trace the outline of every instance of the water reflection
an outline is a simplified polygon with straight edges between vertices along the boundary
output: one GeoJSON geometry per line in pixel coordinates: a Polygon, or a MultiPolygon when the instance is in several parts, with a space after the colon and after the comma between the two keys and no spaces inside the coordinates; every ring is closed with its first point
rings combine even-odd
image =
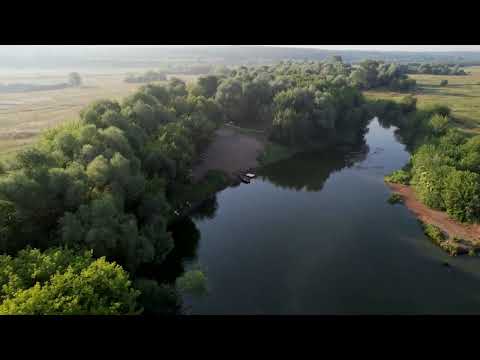
{"type": "Polygon", "coordinates": [[[290,159],[273,164],[262,169],[259,173],[261,180],[267,180],[280,187],[300,191],[300,190],[314,192],[321,191],[326,181],[332,174],[345,168],[349,168],[353,166],[357,163],[365,160],[369,151],[368,145],[363,142],[358,144],[348,151],[344,150],[334,149],[326,151],[311,153],[302,153],[297,155],[290,159]]]}
{"type": "Polygon", "coordinates": [[[202,203],[191,216],[193,220],[198,220],[211,219],[215,217],[216,212],[218,208],[218,204],[217,197],[213,196],[202,203]]]}

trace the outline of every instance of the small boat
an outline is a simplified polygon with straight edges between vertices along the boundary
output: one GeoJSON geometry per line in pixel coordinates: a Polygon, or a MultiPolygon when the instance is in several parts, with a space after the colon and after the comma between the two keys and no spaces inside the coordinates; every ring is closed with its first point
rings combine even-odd
{"type": "Polygon", "coordinates": [[[252,173],[246,173],[245,176],[251,179],[256,177],[256,175],[252,173]]]}
{"type": "Polygon", "coordinates": [[[248,184],[250,183],[250,179],[246,177],[240,175],[239,177],[242,182],[248,184]]]}

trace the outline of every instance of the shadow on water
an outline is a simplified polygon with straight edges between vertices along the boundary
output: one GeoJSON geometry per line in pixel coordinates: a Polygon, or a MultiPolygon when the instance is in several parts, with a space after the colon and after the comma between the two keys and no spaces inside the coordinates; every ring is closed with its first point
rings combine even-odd
{"type": "Polygon", "coordinates": [[[262,180],[267,180],[279,187],[292,190],[316,192],[321,191],[328,178],[334,173],[353,166],[358,162],[365,160],[369,151],[368,145],[364,142],[356,145],[348,150],[331,149],[327,151],[303,153],[298,154],[292,158],[267,166],[259,171],[259,175],[262,180]]]}
{"type": "Polygon", "coordinates": [[[150,279],[154,279],[160,283],[168,283],[173,284],[177,278],[183,274],[190,263],[195,263],[197,256],[198,246],[200,238],[200,233],[193,219],[198,221],[199,220],[214,219],[218,206],[216,195],[203,203],[190,217],[186,217],[181,220],[170,225],[168,231],[170,231],[174,240],[174,247],[165,260],[161,265],[150,264],[143,267],[140,273],[150,279]]]}
{"type": "MultiPolygon", "coordinates": [[[[201,219],[194,219],[196,226],[189,225],[175,236],[192,234],[187,228],[196,229],[196,241],[203,244],[188,255],[178,255],[177,260],[183,259],[185,268],[193,261],[208,269],[208,283],[211,293],[206,297],[188,300],[188,304],[194,314],[427,314],[480,313],[480,261],[472,258],[450,258],[424,236],[414,216],[404,206],[393,207],[386,202],[390,192],[383,182],[383,175],[404,165],[409,158],[404,145],[397,142],[395,130],[388,121],[371,122],[364,142],[349,150],[343,149],[302,154],[262,169],[252,184],[229,188],[219,193],[212,209],[201,219]]],[[[176,264],[178,275],[184,266],[176,264]]]]}

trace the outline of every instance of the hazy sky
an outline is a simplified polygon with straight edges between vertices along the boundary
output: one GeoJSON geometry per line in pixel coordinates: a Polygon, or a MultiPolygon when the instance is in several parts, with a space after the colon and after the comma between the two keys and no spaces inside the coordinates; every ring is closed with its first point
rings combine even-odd
{"type": "Polygon", "coordinates": [[[480,51],[480,45],[267,45],[270,46],[292,47],[313,48],[322,49],[343,50],[367,50],[390,51],[480,51]]]}
{"type": "MultiPolygon", "coordinates": [[[[342,50],[363,50],[386,51],[473,51],[480,52],[480,45],[255,45],[259,46],[292,47],[303,48],[342,50]]],[[[68,51],[68,49],[74,49],[78,50],[84,48],[101,48],[118,47],[122,48],[129,47],[164,47],[168,48],[189,47],[204,47],[209,45],[135,45],[136,46],[120,45],[107,46],[103,45],[67,45],[57,46],[34,45],[10,46],[0,45],[0,50],[7,50],[22,51],[27,53],[39,48],[61,49],[61,51],[68,51]]],[[[209,46],[236,46],[234,45],[211,45],[209,46]]]]}
{"type": "MultiPolygon", "coordinates": [[[[262,45],[264,46],[287,47],[312,48],[322,49],[343,50],[363,50],[386,51],[480,51],[480,45],[262,45]]],[[[193,45],[197,47],[205,46],[207,45],[193,45]]],[[[175,45],[178,46],[192,46],[190,45],[175,45]]],[[[219,45],[222,46],[233,46],[231,45],[219,45]]]]}

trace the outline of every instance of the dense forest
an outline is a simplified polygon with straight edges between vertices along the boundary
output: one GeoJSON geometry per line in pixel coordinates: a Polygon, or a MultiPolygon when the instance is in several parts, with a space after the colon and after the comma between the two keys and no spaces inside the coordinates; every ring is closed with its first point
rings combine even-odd
{"type": "Polygon", "coordinates": [[[141,74],[128,74],[124,80],[125,82],[130,83],[145,83],[157,81],[166,81],[167,79],[165,73],[158,71],[151,70],[141,74]]]}
{"type": "Polygon", "coordinates": [[[445,64],[423,63],[414,63],[406,65],[406,73],[411,74],[419,74],[442,75],[467,75],[467,74],[460,64],[452,65],[454,64],[445,64]]]}

